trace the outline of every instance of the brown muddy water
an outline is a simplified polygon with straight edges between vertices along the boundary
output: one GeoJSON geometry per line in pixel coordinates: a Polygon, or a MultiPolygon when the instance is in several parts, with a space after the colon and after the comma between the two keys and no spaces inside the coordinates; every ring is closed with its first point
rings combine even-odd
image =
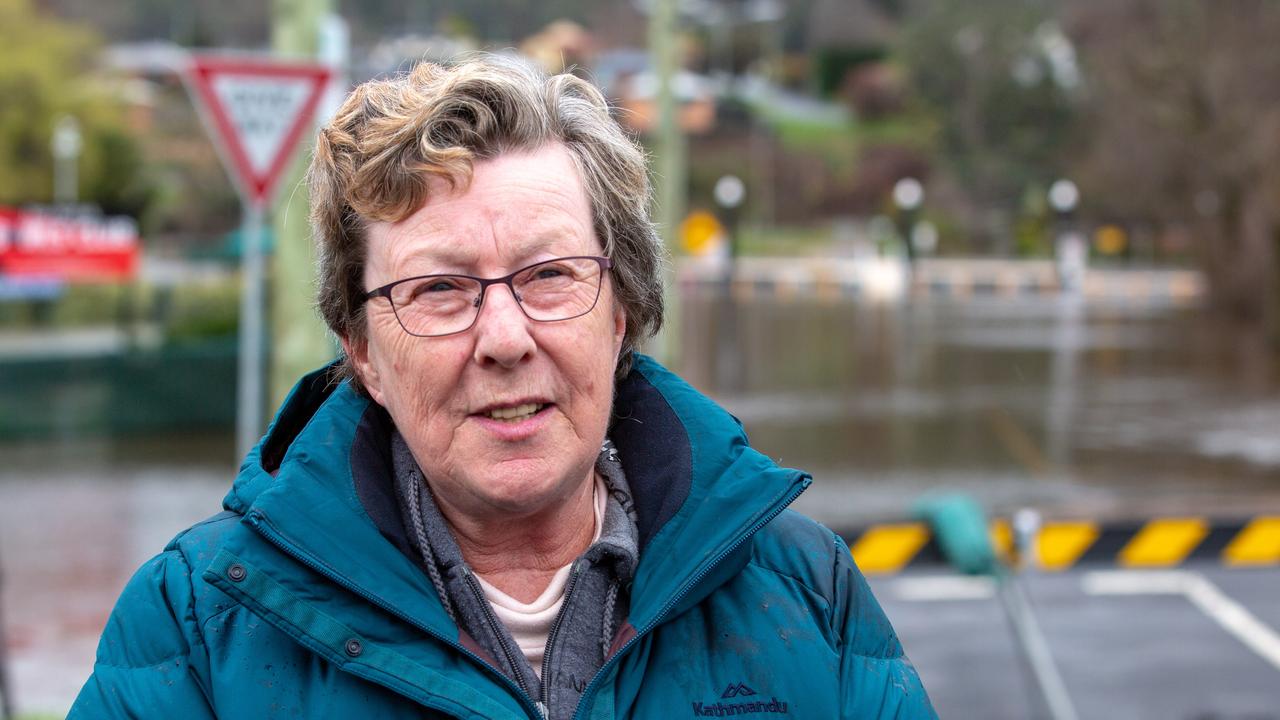
{"type": "Polygon", "coordinates": [[[1155,513],[1194,512],[1229,516],[1280,510],[1280,355],[1255,333],[1194,310],[1038,295],[1030,297],[915,298],[907,304],[740,301],[730,323],[712,298],[687,300],[680,334],[688,353],[682,374],[721,401],[746,426],[754,446],[783,463],[810,470],[816,482],[796,507],[835,526],[907,514],[918,496],[936,490],[961,490],[977,496],[992,513],[1031,505],[1052,516],[1139,517],[1155,513]],[[727,344],[715,326],[731,326],[736,340],[727,344]]]}
{"type": "MultiPolygon", "coordinates": [[[[1089,304],[1057,298],[918,298],[898,304],[796,298],[740,302],[729,323],[712,298],[686,297],[675,333],[684,345],[681,373],[740,417],[755,446],[782,463],[812,471],[816,482],[795,507],[838,527],[904,515],[923,493],[941,489],[971,491],[994,513],[1032,505],[1050,516],[1126,517],[1189,512],[1228,516],[1280,511],[1280,364],[1259,337],[1191,310],[1117,304],[1089,304]]],[[[112,604],[131,572],[183,527],[217,511],[234,472],[231,430],[224,433],[147,438],[72,438],[0,446],[0,570],[3,574],[2,606],[16,706],[23,711],[64,712],[91,668],[94,645],[112,604]]]]}

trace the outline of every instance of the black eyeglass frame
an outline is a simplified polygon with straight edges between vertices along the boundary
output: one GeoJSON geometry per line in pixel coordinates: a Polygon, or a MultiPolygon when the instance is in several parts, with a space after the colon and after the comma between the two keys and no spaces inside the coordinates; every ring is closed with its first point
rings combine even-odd
{"type": "Polygon", "coordinates": [[[485,278],[458,273],[436,273],[399,279],[369,291],[364,296],[365,302],[377,297],[385,297],[403,331],[414,337],[443,337],[466,332],[474,326],[478,318],[489,287],[498,284],[506,285],[524,315],[534,322],[559,322],[583,316],[592,311],[598,302],[600,292],[603,285],[603,277],[612,267],[612,259],[602,256],[567,256],[547,259],[524,266],[505,276],[497,278],[485,278]],[[601,271],[600,281],[597,285],[595,297],[590,305],[582,312],[568,317],[545,320],[532,317],[524,306],[523,301],[513,284],[514,278],[524,272],[541,265],[566,260],[594,260],[599,264],[601,271]],[[473,303],[476,311],[470,324],[463,328],[445,333],[431,334],[421,334],[410,331],[401,320],[391,294],[392,288],[404,283],[437,278],[462,278],[477,282],[480,286],[479,292],[473,303]]]}

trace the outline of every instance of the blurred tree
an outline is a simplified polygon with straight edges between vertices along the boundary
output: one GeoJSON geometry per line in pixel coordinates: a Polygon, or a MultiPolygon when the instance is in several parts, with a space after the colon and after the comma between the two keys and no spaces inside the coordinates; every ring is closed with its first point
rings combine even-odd
{"type": "Polygon", "coordinates": [[[347,0],[338,2],[341,14],[350,21],[356,41],[369,41],[379,36],[444,31],[465,25],[470,32],[483,39],[510,42],[522,40],[557,19],[570,19],[583,23],[599,0],[540,0],[534,3],[523,0],[437,0],[431,3],[396,0],[347,0]]]}
{"type": "Polygon", "coordinates": [[[908,4],[896,50],[907,71],[909,86],[940,126],[938,154],[944,171],[954,175],[967,196],[967,229],[980,249],[1010,253],[1013,221],[1020,207],[1025,188],[1033,184],[1046,185],[1059,171],[1072,132],[1073,96],[1080,82],[1073,49],[1055,23],[1051,2],[1020,0],[986,0],[980,3],[930,2],[908,4]]]}
{"type": "Polygon", "coordinates": [[[1241,318],[1266,321],[1274,336],[1280,338],[1280,82],[1280,4],[1270,0],[1090,0],[1071,5],[1070,28],[1078,39],[1089,81],[1088,110],[1089,150],[1075,166],[1086,202],[1097,213],[1135,223],[1148,223],[1179,235],[1190,229],[1216,305],[1241,318]]]}
{"type": "Polygon", "coordinates": [[[54,15],[91,26],[111,42],[128,42],[161,39],[192,47],[257,47],[266,42],[268,33],[268,12],[272,3],[259,0],[110,0],[40,0],[39,6],[54,15]]]}
{"type": "Polygon", "coordinates": [[[105,127],[96,130],[89,143],[99,148],[99,166],[83,185],[84,196],[100,205],[104,213],[111,215],[127,215],[141,219],[154,197],[154,188],[145,170],[143,157],[139,146],[128,134],[115,127],[105,127]]]}
{"type": "Polygon", "coordinates": [[[93,50],[93,40],[89,32],[38,16],[29,0],[0,0],[0,43],[5,49],[0,64],[0,127],[0,204],[50,199],[52,192],[52,161],[50,143],[55,118],[70,111],[74,105],[67,80],[74,77],[88,62],[93,50]]]}
{"type": "Polygon", "coordinates": [[[45,203],[53,198],[53,159],[50,144],[54,124],[63,114],[75,117],[85,140],[79,162],[79,199],[102,205],[106,210],[141,216],[151,195],[137,147],[125,128],[123,108],[100,78],[89,75],[98,46],[95,36],[87,29],[37,13],[31,0],[0,0],[0,91],[0,193],[0,204],[45,203]]]}

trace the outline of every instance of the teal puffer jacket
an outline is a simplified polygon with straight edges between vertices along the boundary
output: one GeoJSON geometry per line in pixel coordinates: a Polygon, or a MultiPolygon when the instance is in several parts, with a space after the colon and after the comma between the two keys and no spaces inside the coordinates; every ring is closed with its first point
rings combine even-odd
{"type": "MultiPolygon", "coordinates": [[[[390,422],[382,409],[321,371],[299,382],[259,447],[247,458],[225,502],[225,511],[183,532],[129,581],[103,633],[94,670],[71,711],[70,718],[122,718],[540,718],[534,701],[483,659],[484,652],[450,621],[428,579],[409,554],[391,490],[385,444],[390,422]]],[[[932,718],[936,715],[898,640],[840,538],[821,526],[785,508],[811,481],[804,473],[778,467],[749,446],[735,419],[649,358],[638,357],[634,371],[618,386],[612,437],[636,499],[641,552],[627,620],[616,635],[610,657],[594,677],[573,679],[585,688],[576,717],[586,719],[711,717],[806,718],[932,718]]]]}

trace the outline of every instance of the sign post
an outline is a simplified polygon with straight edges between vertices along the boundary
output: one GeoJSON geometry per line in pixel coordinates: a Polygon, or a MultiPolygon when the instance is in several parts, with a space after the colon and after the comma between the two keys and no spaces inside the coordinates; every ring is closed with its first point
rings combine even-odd
{"type": "Polygon", "coordinates": [[[242,459],[259,439],[264,410],[264,281],[263,232],[265,215],[281,176],[300,138],[310,125],[331,76],[329,66],[248,56],[194,55],[185,79],[201,115],[241,196],[244,211],[241,254],[242,280],[239,340],[237,423],[237,454],[242,459]]]}

